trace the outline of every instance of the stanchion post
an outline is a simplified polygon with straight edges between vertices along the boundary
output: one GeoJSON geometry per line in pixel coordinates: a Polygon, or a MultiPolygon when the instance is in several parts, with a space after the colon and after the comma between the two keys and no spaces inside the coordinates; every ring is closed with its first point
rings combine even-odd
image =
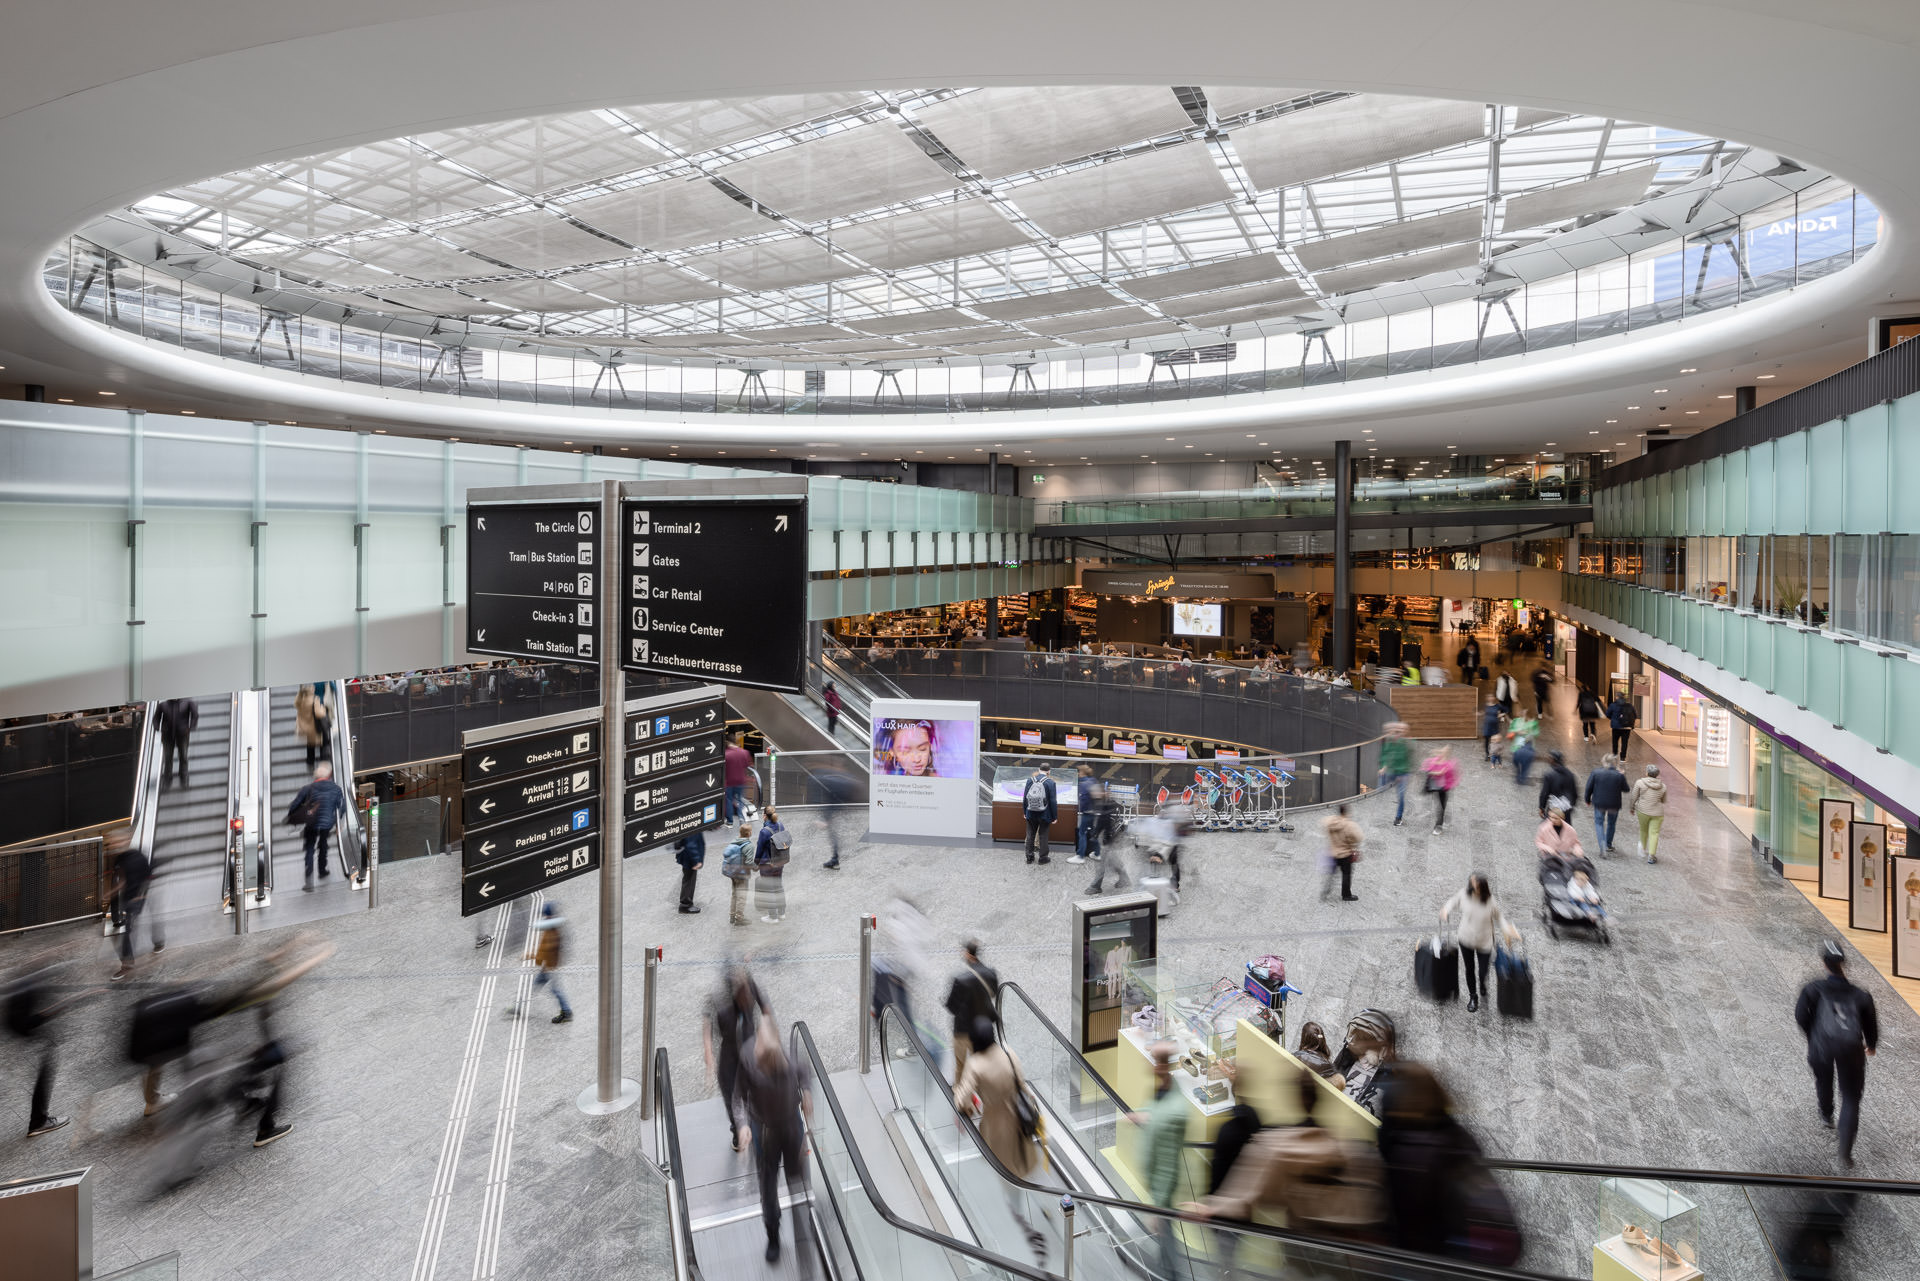
{"type": "Polygon", "coordinates": [[[869,1074],[871,1066],[873,1022],[872,1013],[873,985],[872,952],[873,938],[878,919],[872,914],[863,914],[860,918],[859,974],[860,1018],[860,1074],[869,1074]]]}
{"type": "Polygon", "coordinates": [[[1076,1205],[1071,1196],[1063,1193],[1060,1203],[1064,1218],[1063,1276],[1066,1281],[1072,1281],[1074,1274],[1075,1222],[1076,1205]]]}
{"type": "MultiPolygon", "coordinates": [[[[642,1044],[642,1062],[650,1065],[654,1055],[656,1039],[657,970],[663,955],[663,947],[658,944],[645,948],[643,979],[642,1044]]],[[[640,1104],[642,1119],[651,1119],[656,1101],[654,1095],[654,1073],[646,1069],[642,1074],[640,1104]]]]}

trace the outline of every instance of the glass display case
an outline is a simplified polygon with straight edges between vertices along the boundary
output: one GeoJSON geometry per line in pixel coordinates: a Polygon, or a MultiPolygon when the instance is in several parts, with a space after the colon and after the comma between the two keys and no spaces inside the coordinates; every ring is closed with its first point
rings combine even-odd
{"type": "MultiPolygon", "coordinates": [[[[1018,806],[1023,803],[1026,784],[1033,774],[1034,765],[1014,766],[994,766],[992,778],[992,797],[995,802],[1008,803],[1018,806]]],[[[1061,807],[1074,807],[1077,803],[1077,769],[1070,765],[1047,770],[1056,788],[1056,804],[1061,807]]]]}
{"type": "Polygon", "coordinates": [[[1594,1261],[1595,1281],[1611,1277],[1619,1281],[1640,1278],[1649,1281],[1690,1281],[1701,1276],[1698,1260],[1701,1215],[1698,1205],[1658,1180],[1610,1177],[1601,1181],[1594,1261]]]}
{"type": "Polygon", "coordinates": [[[1230,978],[1206,978],[1182,973],[1178,966],[1163,960],[1143,960],[1124,965],[1122,983],[1122,1022],[1149,1039],[1168,1039],[1180,1047],[1183,1063],[1189,1059],[1204,1066],[1233,1055],[1237,1024],[1242,1018],[1260,1022],[1265,1011],[1230,978]]]}

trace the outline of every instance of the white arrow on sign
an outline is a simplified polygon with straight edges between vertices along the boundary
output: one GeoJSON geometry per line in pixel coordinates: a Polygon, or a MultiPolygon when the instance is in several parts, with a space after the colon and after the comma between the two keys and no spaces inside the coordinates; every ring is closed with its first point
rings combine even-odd
{"type": "Polygon", "coordinates": [[[774,532],[786,532],[789,527],[789,516],[786,514],[776,514],[774,532]]]}
{"type": "Polygon", "coordinates": [[[483,773],[490,772],[496,763],[490,756],[478,763],[479,770],[483,773]]]}
{"type": "Polygon", "coordinates": [[[705,746],[706,754],[711,755],[716,749],[716,745],[710,741],[705,746]]]}
{"type": "Polygon", "coordinates": [[[710,788],[715,785],[715,777],[710,774],[705,777],[704,782],[706,787],[710,788]]]}
{"type": "Polygon", "coordinates": [[[478,531],[482,532],[486,531],[486,519],[483,515],[477,518],[477,527],[478,531]]]}
{"type": "Polygon", "coordinates": [[[489,856],[495,847],[494,843],[490,841],[484,841],[480,847],[480,851],[484,857],[489,856]]]}
{"type": "Polygon", "coordinates": [[[496,803],[491,797],[480,804],[479,809],[482,814],[489,814],[494,807],[496,803]]]}
{"type": "Polygon", "coordinates": [[[495,889],[491,882],[486,882],[477,893],[483,900],[488,898],[495,889]]]}
{"type": "Polygon", "coordinates": [[[710,708],[706,714],[706,720],[710,722],[715,719],[717,714],[715,710],[710,708]]]}
{"type": "Polygon", "coordinates": [[[478,643],[484,643],[486,629],[483,628],[478,629],[476,638],[478,643]]]}

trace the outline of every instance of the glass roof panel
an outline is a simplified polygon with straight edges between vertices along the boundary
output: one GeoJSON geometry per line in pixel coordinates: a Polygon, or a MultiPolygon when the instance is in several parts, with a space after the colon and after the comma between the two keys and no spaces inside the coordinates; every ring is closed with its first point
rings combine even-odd
{"type": "Polygon", "coordinates": [[[966,165],[988,179],[1002,177],[1079,159],[1093,154],[1192,128],[1194,123],[1168,88],[1149,86],[1068,86],[979,89],[917,110],[917,121],[966,165]]]}
{"type": "Polygon", "coordinates": [[[717,169],[714,175],[737,188],[764,207],[806,223],[899,203],[957,186],[957,180],[919,148],[900,128],[889,122],[861,127],[761,154],[717,169]]]}
{"type": "Polygon", "coordinates": [[[894,270],[993,251],[1028,242],[1028,236],[985,200],[973,199],[940,204],[927,209],[834,229],[830,237],[835,246],[883,270],[894,270]]]}
{"type": "Polygon", "coordinates": [[[565,214],[640,249],[667,251],[773,231],[775,223],[734,199],[702,177],[694,180],[664,180],[571,201],[558,206],[565,214]]]}
{"type": "Polygon", "coordinates": [[[1446,102],[1365,93],[1233,130],[1229,140],[1258,190],[1301,183],[1467,142],[1485,135],[1485,108],[1481,104],[1446,102]]]}
{"type": "Polygon", "coordinates": [[[1057,237],[1109,228],[1225,200],[1231,195],[1205,145],[1184,144],[1108,162],[1008,190],[1007,195],[1023,214],[1047,232],[1057,237]]]}
{"type": "Polygon", "coordinates": [[[600,112],[577,112],[525,120],[501,122],[421,135],[421,145],[520,194],[536,195],[627,174],[666,160],[667,155],[623,131],[600,112]]]}
{"type": "Polygon", "coordinates": [[[639,105],[621,109],[621,113],[687,154],[699,154],[844,111],[861,104],[868,95],[851,92],[841,92],[639,105]]]}
{"type": "Polygon", "coordinates": [[[447,230],[444,234],[467,249],[525,270],[548,270],[625,257],[628,251],[618,245],[573,226],[543,209],[464,224],[447,230]]]}

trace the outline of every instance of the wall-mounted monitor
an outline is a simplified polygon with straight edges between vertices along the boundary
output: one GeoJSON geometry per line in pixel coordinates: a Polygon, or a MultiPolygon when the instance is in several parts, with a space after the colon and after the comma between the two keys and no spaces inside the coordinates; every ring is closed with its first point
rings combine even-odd
{"type": "Polygon", "coordinates": [[[1217,603],[1174,602],[1173,631],[1176,635],[1208,637],[1219,637],[1222,633],[1222,620],[1223,606],[1217,603]]]}

